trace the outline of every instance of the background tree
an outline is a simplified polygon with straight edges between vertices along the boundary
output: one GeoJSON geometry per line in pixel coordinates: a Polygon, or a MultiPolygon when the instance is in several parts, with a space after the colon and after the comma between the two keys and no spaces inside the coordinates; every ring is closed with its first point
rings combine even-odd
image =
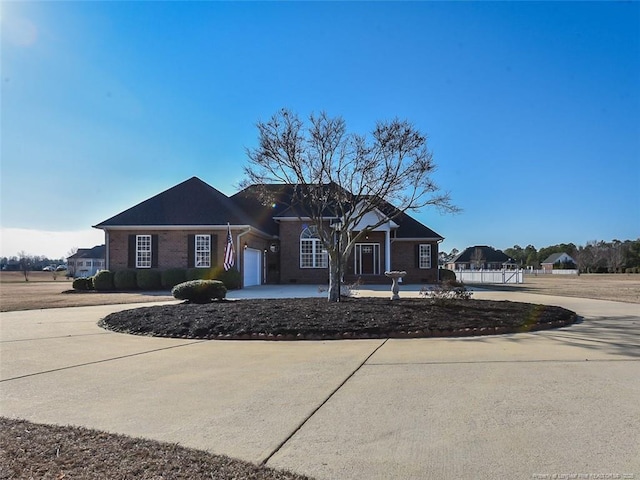
{"type": "Polygon", "coordinates": [[[29,281],[29,271],[31,270],[33,262],[33,258],[24,251],[20,251],[18,254],[18,261],[20,266],[20,270],[23,272],[25,281],[29,281]]]}
{"type": "Polygon", "coordinates": [[[478,270],[484,268],[485,260],[482,249],[480,248],[476,248],[470,259],[473,267],[478,270]]]}
{"type": "MultiPolygon", "coordinates": [[[[406,211],[432,206],[448,212],[456,212],[448,193],[441,193],[431,177],[435,167],[431,153],[427,147],[427,137],[405,120],[379,121],[369,136],[347,132],[346,122],[340,117],[329,117],[326,113],[312,114],[306,123],[290,110],[282,109],[265,122],[258,122],[259,144],[257,148],[247,150],[249,164],[245,169],[247,179],[242,185],[288,184],[292,186],[291,206],[298,216],[312,222],[329,256],[329,301],[340,301],[340,282],[345,263],[357,240],[384,223],[406,211]],[[384,212],[385,217],[375,224],[354,231],[366,214],[377,209],[384,212]],[[329,226],[329,220],[340,220],[341,228],[334,233],[329,226]]],[[[273,202],[274,189],[264,188],[262,192],[263,201],[273,202]]]]}

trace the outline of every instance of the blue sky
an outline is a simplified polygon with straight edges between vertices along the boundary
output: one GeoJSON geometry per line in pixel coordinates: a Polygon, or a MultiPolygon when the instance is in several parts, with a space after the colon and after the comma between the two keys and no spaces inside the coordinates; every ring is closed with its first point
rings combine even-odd
{"type": "Polygon", "coordinates": [[[304,116],[321,110],[344,117],[351,132],[366,133],[380,119],[406,118],[427,135],[438,169],[433,178],[464,212],[453,216],[426,209],[413,215],[445,237],[444,251],[482,243],[503,249],[517,244],[541,247],[563,242],[583,244],[590,240],[638,239],[640,232],[640,2],[436,2],[259,2],[3,2],[1,13],[1,255],[15,255],[20,249],[35,255],[63,256],[73,247],[90,247],[102,241],[102,231],[91,231],[91,226],[194,175],[229,195],[236,191],[246,160],[245,148],[257,145],[256,121],[265,120],[284,106],[304,116]]]}

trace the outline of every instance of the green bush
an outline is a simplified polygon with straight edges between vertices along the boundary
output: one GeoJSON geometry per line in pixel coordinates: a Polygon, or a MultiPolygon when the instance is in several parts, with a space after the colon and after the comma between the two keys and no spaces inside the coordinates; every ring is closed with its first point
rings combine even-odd
{"type": "Polygon", "coordinates": [[[177,284],[172,290],[172,295],[177,299],[182,300],[186,300],[193,303],[209,303],[214,299],[221,300],[225,298],[227,289],[222,282],[215,280],[194,280],[177,284]]]}
{"type": "Polygon", "coordinates": [[[439,269],[439,276],[440,282],[455,282],[456,280],[456,276],[454,271],[447,269],[439,269]]]}
{"type": "Polygon", "coordinates": [[[239,272],[235,268],[225,271],[223,267],[216,267],[211,271],[212,279],[221,281],[225,286],[228,290],[237,289],[241,288],[241,276],[239,272]]]}
{"type": "Polygon", "coordinates": [[[161,272],[161,284],[162,288],[167,289],[171,289],[176,285],[184,282],[187,280],[186,275],[186,270],[181,268],[171,268],[161,272]]]}
{"type": "Polygon", "coordinates": [[[85,277],[81,277],[73,280],[72,284],[72,288],[75,290],[82,291],[92,290],[90,289],[88,279],[85,277]]]}
{"type": "Polygon", "coordinates": [[[189,268],[186,272],[186,278],[185,276],[186,281],[199,280],[213,280],[213,268],[189,268]]]}
{"type": "Polygon", "coordinates": [[[161,273],[157,270],[151,270],[146,269],[142,270],[137,270],[137,285],[139,289],[144,290],[157,290],[161,289],[161,273]]]}
{"type": "Polygon", "coordinates": [[[86,278],[87,282],[87,290],[93,290],[95,289],[94,282],[94,276],[91,276],[86,278]]]}
{"type": "Polygon", "coordinates": [[[137,272],[134,270],[122,270],[114,272],[113,280],[114,286],[116,290],[133,290],[137,288],[137,272]]]}
{"type": "Polygon", "coordinates": [[[114,273],[108,270],[102,270],[95,274],[93,278],[93,288],[98,291],[107,291],[115,289],[114,284],[114,273]]]}

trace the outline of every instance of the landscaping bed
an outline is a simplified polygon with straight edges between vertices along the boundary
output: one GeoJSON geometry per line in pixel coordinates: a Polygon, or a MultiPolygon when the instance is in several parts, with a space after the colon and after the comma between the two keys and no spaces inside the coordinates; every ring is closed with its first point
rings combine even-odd
{"type": "Polygon", "coordinates": [[[203,479],[226,480],[238,479],[257,480],[311,480],[309,477],[256,465],[251,463],[180,446],[175,444],[135,438],[77,427],[46,425],[0,417],[0,479],[22,478],[53,479],[203,479]]]}
{"type": "Polygon", "coordinates": [[[205,304],[193,304],[187,303],[130,309],[110,314],[98,323],[101,327],[118,332],[142,335],[185,338],[253,340],[309,340],[363,338],[399,338],[468,336],[523,332],[559,327],[573,323],[577,318],[576,313],[560,307],[503,301],[473,300],[450,300],[432,303],[429,299],[416,298],[393,301],[381,298],[345,298],[339,303],[330,303],[324,298],[302,298],[298,299],[276,299],[221,301],[205,304]]]}

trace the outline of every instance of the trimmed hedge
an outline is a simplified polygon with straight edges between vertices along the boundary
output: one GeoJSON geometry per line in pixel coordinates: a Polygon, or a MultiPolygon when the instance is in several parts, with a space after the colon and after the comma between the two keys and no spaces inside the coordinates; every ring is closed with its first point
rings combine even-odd
{"type": "Polygon", "coordinates": [[[72,285],[73,290],[84,291],[91,290],[93,286],[93,285],[90,279],[85,277],[81,277],[73,280],[72,285]]]}
{"type": "Polygon", "coordinates": [[[186,270],[186,276],[185,281],[199,280],[213,280],[213,268],[190,268],[186,270]]]}
{"type": "Polygon", "coordinates": [[[225,271],[223,267],[219,266],[214,268],[212,272],[212,279],[221,281],[225,286],[228,290],[237,289],[241,288],[241,276],[239,271],[234,268],[227,271],[225,271]]]}
{"type": "Polygon", "coordinates": [[[121,270],[115,272],[114,275],[113,281],[115,289],[120,290],[133,290],[137,289],[137,272],[134,270],[121,270]]]}
{"type": "Polygon", "coordinates": [[[447,269],[439,269],[439,276],[440,282],[444,283],[445,282],[455,282],[456,280],[456,275],[454,271],[447,269]]]}
{"type": "Polygon", "coordinates": [[[172,290],[172,295],[177,299],[182,300],[186,300],[193,303],[210,303],[213,299],[220,300],[225,298],[227,290],[223,283],[217,280],[192,280],[176,285],[172,290]]]}
{"type": "Polygon", "coordinates": [[[227,289],[237,289],[241,287],[241,274],[235,269],[231,269],[226,272],[222,266],[215,266],[217,267],[205,268],[189,268],[186,272],[186,281],[199,280],[218,280],[224,283],[227,289]]]}
{"type": "Polygon", "coordinates": [[[161,275],[160,271],[151,269],[137,270],[137,286],[142,290],[161,290],[161,275]]]}
{"type": "Polygon", "coordinates": [[[93,278],[93,288],[98,291],[107,291],[115,289],[114,282],[114,273],[108,270],[102,270],[95,274],[93,278]]]}
{"type": "Polygon", "coordinates": [[[161,272],[161,284],[162,288],[167,289],[172,289],[174,286],[184,282],[187,280],[186,275],[186,269],[180,268],[171,268],[161,272]]]}

